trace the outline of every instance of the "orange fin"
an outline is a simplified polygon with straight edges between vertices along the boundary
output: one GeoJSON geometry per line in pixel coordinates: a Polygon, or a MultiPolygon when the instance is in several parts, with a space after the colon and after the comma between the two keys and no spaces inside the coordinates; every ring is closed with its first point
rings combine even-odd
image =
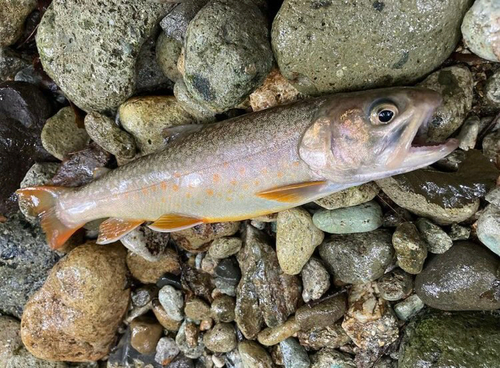
{"type": "Polygon", "coordinates": [[[136,228],[144,222],[143,220],[131,220],[116,218],[110,218],[101,223],[99,230],[99,235],[96,244],[107,244],[112,243],[118,240],[136,228]]]}
{"type": "Polygon", "coordinates": [[[16,192],[19,198],[28,208],[28,212],[32,215],[39,215],[41,218],[41,224],[42,228],[46,234],[47,242],[52,249],[59,249],[83,224],[73,227],[69,227],[62,223],[57,216],[55,207],[59,196],[63,193],[71,190],[70,188],[47,186],[33,187],[20,189],[16,192]]]}
{"type": "Polygon", "coordinates": [[[325,181],[315,181],[311,182],[307,182],[288,185],[274,188],[269,190],[258,192],[256,195],[261,198],[281,202],[287,202],[291,203],[300,202],[319,193],[319,191],[328,183],[325,181]]]}
{"type": "Polygon", "coordinates": [[[153,230],[163,232],[171,232],[183,230],[204,223],[203,219],[193,217],[184,215],[176,214],[167,214],[162,216],[149,226],[147,226],[153,230]]]}

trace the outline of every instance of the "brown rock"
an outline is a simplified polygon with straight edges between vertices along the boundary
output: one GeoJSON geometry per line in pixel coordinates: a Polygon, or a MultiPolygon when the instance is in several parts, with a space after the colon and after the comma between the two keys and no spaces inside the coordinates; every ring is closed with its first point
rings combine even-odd
{"type": "Polygon", "coordinates": [[[89,243],[76,248],[54,266],[42,288],[28,301],[23,314],[21,326],[21,337],[28,350],[34,355],[43,359],[65,361],[93,361],[103,358],[109,351],[114,341],[116,331],[128,307],[131,292],[127,287],[127,271],[125,263],[126,251],[120,244],[101,246],[89,243]]]}
{"type": "Polygon", "coordinates": [[[262,345],[269,346],[275,345],[294,335],[294,334],[300,330],[300,328],[296,321],[295,317],[291,317],[288,321],[278,326],[262,330],[257,336],[258,340],[262,345]]]}
{"type": "Polygon", "coordinates": [[[168,249],[162,257],[157,261],[149,261],[140,256],[135,253],[129,251],[126,259],[128,268],[134,277],[143,283],[148,284],[156,283],[159,278],[166,273],[180,274],[180,265],[178,257],[174,250],[168,249]]]}
{"type": "Polygon", "coordinates": [[[298,90],[285,78],[281,74],[278,68],[274,68],[263,82],[262,86],[255,90],[250,96],[250,103],[253,111],[257,111],[295,101],[300,97],[298,90]]]}
{"type": "Polygon", "coordinates": [[[199,335],[199,331],[197,326],[193,323],[189,322],[185,324],[185,332],[186,342],[189,347],[194,348],[198,346],[199,335]]]}
{"type": "Polygon", "coordinates": [[[130,325],[131,333],[131,344],[134,349],[143,354],[150,354],[155,352],[157,343],[161,337],[163,332],[163,328],[157,321],[152,318],[144,317],[140,317],[133,320],[130,325]]]}
{"type": "Polygon", "coordinates": [[[244,368],[273,368],[273,363],[271,357],[263,347],[257,343],[252,341],[244,341],[239,343],[238,348],[242,363],[244,368]]]}
{"type": "Polygon", "coordinates": [[[235,330],[233,324],[227,323],[221,323],[215,325],[212,330],[208,331],[203,338],[204,345],[210,350],[214,352],[226,353],[232,350],[237,347],[237,342],[235,330]]]}
{"type": "Polygon", "coordinates": [[[329,298],[318,304],[312,307],[305,305],[298,309],[295,316],[300,329],[304,331],[309,330],[312,328],[320,328],[332,325],[343,316],[346,309],[346,299],[344,294],[340,294],[334,297],[329,298]]]}
{"type": "Polygon", "coordinates": [[[20,335],[20,325],[19,321],[11,317],[5,316],[0,316],[0,367],[8,361],[13,356],[14,352],[22,348],[22,341],[20,335]]]}
{"type": "Polygon", "coordinates": [[[204,320],[210,317],[210,307],[207,303],[202,300],[198,298],[193,298],[186,302],[184,311],[185,315],[189,318],[193,320],[198,321],[204,320]]]}
{"type": "Polygon", "coordinates": [[[239,230],[239,222],[226,222],[220,223],[203,224],[184,230],[177,232],[171,234],[173,240],[175,240],[178,245],[188,251],[197,253],[206,251],[210,247],[210,242],[217,238],[234,235],[239,230]]]}
{"type": "Polygon", "coordinates": [[[340,322],[321,328],[314,327],[307,331],[299,331],[297,336],[301,345],[308,349],[319,350],[323,348],[328,347],[336,349],[351,342],[351,340],[342,327],[340,322]]]}
{"type": "Polygon", "coordinates": [[[163,327],[169,331],[178,331],[181,325],[182,321],[178,321],[171,319],[163,307],[160,303],[158,299],[154,299],[152,304],[153,306],[153,311],[157,319],[163,327]]]}

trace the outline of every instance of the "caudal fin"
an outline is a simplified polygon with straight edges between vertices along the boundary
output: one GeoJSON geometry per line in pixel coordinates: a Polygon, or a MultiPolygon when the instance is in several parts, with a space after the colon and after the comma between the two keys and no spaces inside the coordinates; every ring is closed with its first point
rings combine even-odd
{"type": "Polygon", "coordinates": [[[55,207],[59,196],[70,189],[62,187],[48,186],[41,186],[39,187],[32,187],[20,189],[16,191],[20,201],[23,201],[27,207],[30,215],[37,215],[41,217],[41,225],[46,235],[47,241],[52,249],[59,249],[81,226],[71,228],[66,226],[58,219],[55,207]]]}

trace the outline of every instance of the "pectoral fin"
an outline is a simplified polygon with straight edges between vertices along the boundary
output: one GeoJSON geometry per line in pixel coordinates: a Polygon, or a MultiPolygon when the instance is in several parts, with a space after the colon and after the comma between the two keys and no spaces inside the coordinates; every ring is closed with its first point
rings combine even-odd
{"type": "Polygon", "coordinates": [[[256,195],[261,198],[281,202],[298,203],[313,197],[321,192],[322,189],[327,185],[327,181],[316,181],[312,182],[308,182],[293,184],[285,186],[273,188],[269,190],[258,192],[256,195]]]}
{"type": "Polygon", "coordinates": [[[148,226],[150,228],[153,230],[163,232],[171,232],[183,230],[204,223],[203,219],[177,214],[165,214],[155,221],[155,222],[148,226]]]}
{"type": "Polygon", "coordinates": [[[116,218],[110,218],[101,223],[99,230],[99,235],[97,240],[97,244],[108,244],[116,241],[130,232],[136,228],[145,221],[139,220],[131,220],[116,218]]]}

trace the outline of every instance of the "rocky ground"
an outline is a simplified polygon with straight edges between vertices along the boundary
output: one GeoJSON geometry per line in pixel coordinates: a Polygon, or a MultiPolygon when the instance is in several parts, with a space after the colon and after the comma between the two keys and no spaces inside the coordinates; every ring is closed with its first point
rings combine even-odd
{"type": "Polygon", "coordinates": [[[159,0],[103,0],[98,2],[70,0],[0,0],[0,325],[0,368],[133,367],[327,368],[336,367],[480,367],[500,367],[500,181],[500,50],[498,24],[500,8],[496,0],[377,1],[283,0],[183,0],[178,3],[159,0]],[[441,92],[445,101],[433,117],[426,139],[438,142],[451,136],[460,138],[460,149],[428,168],[348,189],[304,206],[249,221],[203,225],[168,235],[141,227],[113,245],[95,245],[99,222],[89,223],[59,251],[50,251],[38,222],[14,196],[16,188],[45,184],[77,186],[90,182],[98,174],[159,150],[167,144],[165,131],[180,125],[212,122],[314,95],[395,85],[419,85],[441,92]]]}

